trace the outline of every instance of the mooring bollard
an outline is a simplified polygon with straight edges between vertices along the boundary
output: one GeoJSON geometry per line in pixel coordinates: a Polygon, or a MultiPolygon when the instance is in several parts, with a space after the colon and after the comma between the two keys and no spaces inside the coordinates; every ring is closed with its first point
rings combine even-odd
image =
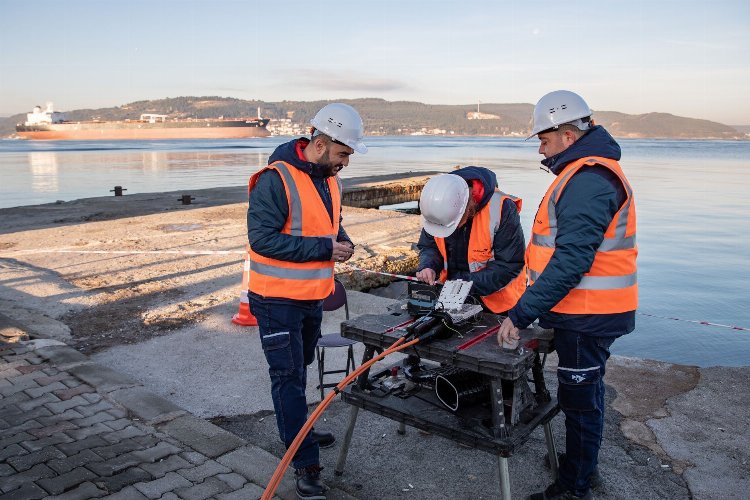
{"type": "Polygon", "coordinates": [[[128,190],[121,187],[123,186],[114,186],[114,189],[109,191],[115,193],[114,196],[123,196],[123,191],[124,191],[128,190]]]}
{"type": "Polygon", "coordinates": [[[188,205],[192,203],[190,202],[196,198],[193,197],[189,194],[183,194],[180,199],[179,197],[177,201],[181,201],[183,205],[188,205]]]}

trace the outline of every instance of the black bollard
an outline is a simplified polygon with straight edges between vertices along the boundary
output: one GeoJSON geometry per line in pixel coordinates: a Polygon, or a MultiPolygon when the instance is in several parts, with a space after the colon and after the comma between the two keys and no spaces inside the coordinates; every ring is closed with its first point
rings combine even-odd
{"type": "Polygon", "coordinates": [[[115,186],[113,190],[110,190],[110,192],[114,192],[115,193],[114,196],[123,196],[123,191],[124,191],[128,189],[123,189],[122,186],[115,186]]]}
{"type": "Polygon", "coordinates": [[[191,204],[191,201],[195,199],[195,198],[188,194],[183,194],[180,199],[179,197],[177,201],[181,201],[183,205],[187,205],[191,204]]]}

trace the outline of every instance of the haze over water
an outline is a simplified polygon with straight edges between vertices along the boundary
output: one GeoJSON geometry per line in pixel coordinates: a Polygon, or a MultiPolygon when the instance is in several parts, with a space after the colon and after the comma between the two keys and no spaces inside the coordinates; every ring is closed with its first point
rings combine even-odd
{"type": "MultiPolygon", "coordinates": [[[[750,328],[750,201],[747,194],[750,183],[750,142],[620,140],[624,155],[621,164],[635,191],[638,219],[640,305],[636,331],[614,342],[612,353],[703,366],[742,366],[750,364],[750,332],[697,324],[682,320],[696,320],[750,328]],[[653,317],[646,314],[681,319],[677,321],[653,317]]],[[[275,137],[242,141],[170,141],[66,142],[0,141],[0,168],[4,175],[0,190],[0,208],[108,195],[116,184],[127,188],[126,195],[143,192],[182,191],[246,184],[249,176],[265,164],[274,147],[287,139],[275,137]]],[[[525,142],[519,139],[463,137],[368,137],[369,154],[355,154],[341,176],[348,177],[410,171],[448,171],[456,165],[486,166],[496,172],[502,189],[525,199],[521,220],[527,240],[535,211],[553,176],[540,169],[537,141],[525,142]]]]}

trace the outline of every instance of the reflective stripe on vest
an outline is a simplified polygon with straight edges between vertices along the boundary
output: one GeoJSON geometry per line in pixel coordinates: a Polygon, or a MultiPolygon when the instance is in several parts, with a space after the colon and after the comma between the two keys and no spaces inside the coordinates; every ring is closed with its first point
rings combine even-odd
{"type": "MultiPolygon", "coordinates": [[[[489,262],[495,260],[494,253],[494,238],[499,228],[502,217],[502,209],[505,199],[509,199],[515,203],[520,214],[523,200],[514,196],[495,190],[490,200],[474,217],[469,242],[468,254],[467,258],[470,272],[478,272],[486,268],[489,262]]],[[[526,275],[523,269],[521,272],[501,289],[487,296],[481,297],[484,304],[495,313],[504,312],[513,307],[523,293],[526,287],[526,275]]],[[[434,238],[444,261],[443,269],[440,274],[440,280],[444,282],[448,275],[448,269],[447,252],[444,238],[434,238]]]]}
{"type": "Polygon", "coordinates": [[[616,160],[597,157],[586,157],[570,164],[562,171],[548,189],[540,205],[532,227],[532,233],[527,252],[527,265],[530,285],[538,279],[554,253],[558,227],[556,213],[556,204],[570,179],[583,166],[602,165],[618,176],[626,192],[626,199],[616,214],[605,232],[603,240],[597,250],[591,267],[581,280],[552,310],[559,313],[572,314],[606,314],[630,311],[637,309],[636,224],[635,208],[632,189],[616,160]]]}
{"type": "MultiPolygon", "coordinates": [[[[283,162],[277,162],[252,175],[248,187],[250,197],[261,173],[269,169],[276,171],[282,180],[288,203],[288,216],[280,232],[297,237],[322,237],[331,238],[338,234],[341,209],[341,184],[338,177],[327,178],[326,182],[331,194],[333,213],[332,220],[312,180],[309,175],[283,162]]],[[[329,261],[292,262],[280,260],[257,253],[250,247],[250,269],[249,290],[264,297],[278,297],[299,300],[317,300],[326,298],[333,289],[334,263],[329,261]]]]}

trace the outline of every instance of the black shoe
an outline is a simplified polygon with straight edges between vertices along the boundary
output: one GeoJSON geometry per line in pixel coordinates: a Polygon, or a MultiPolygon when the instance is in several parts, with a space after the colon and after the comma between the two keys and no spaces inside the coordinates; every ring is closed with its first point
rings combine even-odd
{"type": "MultiPolygon", "coordinates": [[[[594,470],[589,479],[590,483],[590,488],[593,489],[599,488],[603,483],[603,479],[599,472],[598,465],[594,470]]],[[[544,459],[544,466],[548,469],[552,468],[549,459],[549,454],[545,454],[544,459]]],[[[562,464],[566,457],[566,453],[558,453],[558,464],[562,464]]]]}
{"type": "Polygon", "coordinates": [[[336,438],[332,433],[323,431],[316,431],[314,428],[310,433],[310,437],[318,444],[320,448],[327,448],[331,447],[335,444],[336,438]]]}
{"type": "Polygon", "coordinates": [[[559,483],[555,482],[542,492],[530,495],[526,500],[593,500],[593,495],[588,490],[584,496],[577,496],[570,491],[563,488],[559,483]]]}
{"type": "Polygon", "coordinates": [[[320,478],[320,472],[323,468],[318,465],[314,465],[299,469],[295,469],[296,485],[296,494],[300,499],[311,500],[325,500],[327,488],[320,478]]]}

